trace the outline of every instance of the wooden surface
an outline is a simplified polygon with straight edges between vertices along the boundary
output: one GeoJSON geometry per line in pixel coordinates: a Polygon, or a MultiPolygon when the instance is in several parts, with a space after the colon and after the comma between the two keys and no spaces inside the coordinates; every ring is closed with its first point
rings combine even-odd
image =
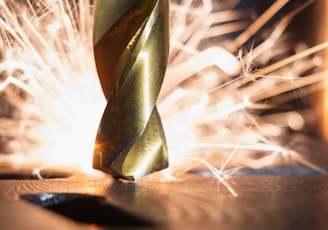
{"type": "Polygon", "coordinates": [[[239,196],[234,198],[226,188],[213,177],[205,177],[197,175],[187,175],[177,181],[165,182],[143,180],[136,183],[131,183],[115,181],[108,177],[97,177],[74,173],[65,178],[56,178],[40,180],[29,179],[25,180],[19,180],[19,173],[13,178],[13,174],[3,173],[0,182],[0,230],[37,229],[60,230],[81,229],[328,229],[328,176],[318,174],[281,176],[271,175],[236,176],[228,180],[239,196]],[[70,204],[60,207],[67,212],[80,212],[83,220],[83,215],[98,216],[104,214],[101,218],[110,220],[115,213],[119,213],[118,219],[122,217],[127,221],[121,220],[116,223],[99,224],[102,220],[98,220],[98,223],[88,224],[74,221],[69,218],[33,204],[23,199],[21,195],[41,193],[78,194],[81,199],[76,201],[75,205],[70,204]],[[107,200],[94,205],[91,198],[96,196],[107,200]],[[79,202],[86,203],[86,206],[79,206],[79,202]],[[141,221],[132,222],[136,219],[141,221]]]}

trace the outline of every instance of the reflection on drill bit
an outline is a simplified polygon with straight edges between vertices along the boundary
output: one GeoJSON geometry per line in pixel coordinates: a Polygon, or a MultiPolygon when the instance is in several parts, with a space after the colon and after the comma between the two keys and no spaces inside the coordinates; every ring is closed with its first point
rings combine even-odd
{"type": "Polygon", "coordinates": [[[159,114],[156,107],[156,102],[162,83],[166,68],[168,53],[168,0],[98,0],[95,13],[94,32],[94,46],[96,66],[103,91],[108,101],[98,131],[93,159],[93,167],[111,174],[115,177],[131,180],[137,179],[152,172],[166,168],[168,164],[167,148],[164,134],[159,114]]]}

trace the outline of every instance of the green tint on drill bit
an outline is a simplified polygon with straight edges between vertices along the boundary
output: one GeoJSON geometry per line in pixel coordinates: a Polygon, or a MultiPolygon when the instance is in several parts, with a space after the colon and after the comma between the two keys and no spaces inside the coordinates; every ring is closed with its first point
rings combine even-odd
{"type": "Polygon", "coordinates": [[[111,174],[115,177],[131,180],[140,178],[150,173],[166,168],[168,164],[167,150],[164,132],[162,127],[161,120],[156,107],[156,102],[164,77],[168,55],[168,0],[98,0],[95,13],[94,32],[94,50],[97,69],[102,88],[108,102],[99,126],[93,158],[93,167],[111,174]]]}

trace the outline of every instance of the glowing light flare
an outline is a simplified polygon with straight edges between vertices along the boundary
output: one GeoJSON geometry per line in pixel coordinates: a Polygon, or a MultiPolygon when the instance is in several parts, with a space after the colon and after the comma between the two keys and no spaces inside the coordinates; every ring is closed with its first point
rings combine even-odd
{"type": "Polygon", "coordinates": [[[188,132],[189,127],[195,123],[200,111],[204,109],[208,103],[208,95],[203,95],[195,105],[189,107],[183,111],[178,115],[172,117],[167,117],[163,120],[163,124],[166,129],[165,134],[166,132],[166,137],[168,145],[168,149],[171,154],[169,158],[170,164],[175,165],[182,161],[184,154],[188,154],[189,145],[182,145],[177,146],[175,143],[179,143],[182,139],[186,139],[192,142],[197,140],[198,133],[195,129],[194,132],[188,132]],[[180,154],[173,154],[178,152],[180,154]],[[173,127],[179,127],[174,129],[173,127]]]}
{"type": "Polygon", "coordinates": [[[297,112],[289,112],[287,118],[287,122],[290,128],[296,131],[301,130],[304,126],[305,125],[305,121],[301,115],[297,112]]]}
{"type": "Polygon", "coordinates": [[[10,163],[15,163],[12,165],[21,165],[26,162],[26,156],[22,155],[24,154],[18,153],[20,154],[10,154],[9,156],[7,155],[1,155],[0,153],[0,166],[3,162],[3,164],[10,163]]]}
{"type": "Polygon", "coordinates": [[[91,155],[93,151],[94,141],[98,125],[105,103],[95,71],[92,52],[92,43],[81,44],[87,40],[92,31],[91,16],[88,3],[82,1],[81,15],[86,9],[88,14],[79,18],[74,18],[72,13],[64,9],[64,4],[69,5],[65,0],[42,4],[45,10],[37,13],[41,14],[36,17],[36,12],[27,10],[22,4],[12,5],[18,9],[9,9],[5,2],[1,1],[1,9],[5,11],[5,16],[0,19],[0,24],[4,31],[2,35],[6,39],[5,59],[0,65],[0,73],[7,72],[7,77],[1,79],[0,86],[4,94],[9,94],[13,85],[28,94],[25,100],[12,102],[18,109],[24,129],[20,129],[13,119],[11,131],[16,129],[16,142],[21,144],[10,146],[14,152],[29,156],[24,162],[41,162],[46,165],[64,165],[77,167],[83,170],[91,169],[91,155]],[[9,74],[19,70],[22,74],[13,76],[9,74]],[[88,27],[88,33],[84,35],[82,29],[88,27]],[[20,15],[22,20],[16,20],[20,15]],[[75,27],[79,25],[80,31],[75,27]]]}
{"type": "Polygon", "coordinates": [[[52,34],[54,35],[57,34],[58,30],[62,27],[61,26],[58,21],[55,21],[53,22],[47,26],[47,31],[52,34]]]}
{"type": "Polygon", "coordinates": [[[105,102],[101,94],[97,97],[92,97],[85,100],[82,96],[82,100],[75,99],[73,103],[69,103],[64,107],[66,98],[56,103],[52,103],[52,108],[49,107],[58,122],[55,123],[51,122],[45,124],[37,131],[42,144],[36,149],[34,149],[35,153],[39,153],[37,158],[48,164],[75,166],[85,171],[91,168],[92,156],[94,145],[95,137],[105,102]],[[68,104],[72,107],[67,107],[68,104]]]}
{"type": "Polygon", "coordinates": [[[249,107],[251,107],[252,104],[247,96],[248,95],[243,95],[243,101],[239,103],[234,103],[233,98],[228,98],[220,103],[217,104],[217,112],[219,113],[218,118],[220,118],[220,120],[224,120],[226,119],[232,114],[236,112],[240,111],[249,107]]]}

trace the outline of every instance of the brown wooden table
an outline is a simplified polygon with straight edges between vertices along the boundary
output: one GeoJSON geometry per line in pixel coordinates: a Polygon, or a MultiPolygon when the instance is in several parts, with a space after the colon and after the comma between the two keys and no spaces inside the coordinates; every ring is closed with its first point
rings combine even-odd
{"type": "Polygon", "coordinates": [[[237,193],[238,197],[232,196],[226,188],[213,177],[208,177],[192,174],[187,174],[175,181],[166,182],[143,180],[134,183],[114,180],[108,176],[95,176],[78,173],[58,173],[45,175],[49,179],[37,180],[32,177],[27,179],[28,171],[24,170],[9,172],[2,167],[0,171],[0,230],[37,229],[60,230],[81,229],[253,229],[328,229],[328,176],[311,173],[307,175],[258,175],[234,176],[227,180],[237,193]]]}

